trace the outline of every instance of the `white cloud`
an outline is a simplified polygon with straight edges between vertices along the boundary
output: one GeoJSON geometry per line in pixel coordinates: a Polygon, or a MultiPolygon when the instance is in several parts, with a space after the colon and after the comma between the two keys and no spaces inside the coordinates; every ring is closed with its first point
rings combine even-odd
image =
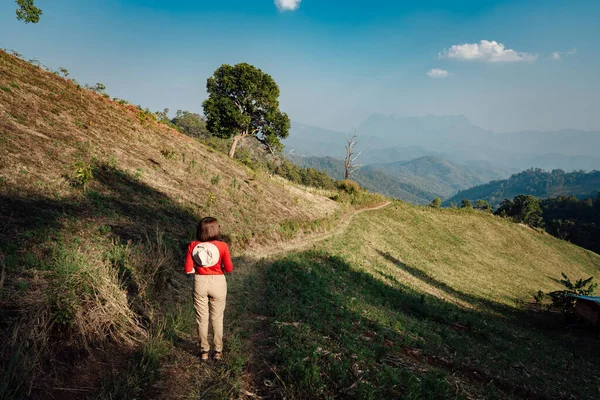
{"type": "Polygon", "coordinates": [[[293,11],[299,8],[300,4],[302,0],[275,0],[274,2],[278,9],[283,12],[284,11],[293,11]]]}
{"type": "Polygon", "coordinates": [[[448,71],[437,68],[433,68],[435,69],[430,69],[427,73],[428,76],[432,78],[444,78],[448,77],[449,73],[448,71]]]}
{"type": "Polygon", "coordinates": [[[448,49],[444,49],[444,51],[439,53],[439,58],[447,58],[463,60],[480,61],[492,63],[501,62],[533,62],[539,56],[524,52],[518,52],[512,49],[506,49],[504,44],[493,41],[482,40],[478,43],[453,45],[448,49]]]}
{"type": "Polygon", "coordinates": [[[556,51],[552,53],[550,58],[553,60],[558,60],[562,59],[565,55],[568,56],[573,55],[577,53],[577,49],[574,48],[570,50],[565,52],[556,51]]]}

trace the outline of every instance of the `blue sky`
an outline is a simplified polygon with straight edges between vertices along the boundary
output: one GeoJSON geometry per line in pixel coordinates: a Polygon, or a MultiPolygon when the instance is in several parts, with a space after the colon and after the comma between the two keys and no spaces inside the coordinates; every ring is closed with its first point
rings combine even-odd
{"type": "Polygon", "coordinates": [[[0,47],[14,49],[53,68],[66,67],[80,83],[105,83],[110,94],[153,109],[185,109],[200,113],[207,79],[222,63],[250,62],[272,75],[281,88],[281,106],[293,120],[337,130],[351,130],[373,112],[424,115],[464,114],[481,127],[499,131],[570,129],[600,130],[600,79],[597,74],[600,69],[600,1],[567,1],[386,1],[296,0],[274,0],[35,0],[44,13],[37,26],[16,21],[13,1],[4,0],[0,6],[0,47]]]}

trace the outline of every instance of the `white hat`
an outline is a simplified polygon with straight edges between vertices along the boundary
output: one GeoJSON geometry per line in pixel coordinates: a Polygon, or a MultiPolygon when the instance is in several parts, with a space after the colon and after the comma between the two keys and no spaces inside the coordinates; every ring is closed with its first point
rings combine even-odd
{"type": "Polygon", "coordinates": [[[192,252],[192,256],[196,264],[202,267],[212,267],[218,263],[220,255],[218,248],[214,244],[207,242],[196,245],[192,252]]]}

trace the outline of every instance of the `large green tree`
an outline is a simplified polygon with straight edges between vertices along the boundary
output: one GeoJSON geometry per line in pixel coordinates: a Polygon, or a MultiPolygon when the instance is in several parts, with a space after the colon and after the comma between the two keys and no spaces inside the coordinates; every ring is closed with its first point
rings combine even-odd
{"type": "Polygon", "coordinates": [[[290,118],[279,110],[279,89],[272,77],[259,69],[247,63],[241,63],[233,66],[224,64],[215,71],[214,75],[207,80],[207,89],[209,97],[203,104],[208,129],[213,135],[223,138],[233,138],[229,153],[230,158],[234,156],[238,143],[243,138],[253,136],[266,145],[271,152],[282,149],[280,140],[288,136],[290,125],[290,118]]]}
{"type": "Polygon", "coordinates": [[[15,0],[18,6],[16,13],[17,19],[18,19],[27,23],[38,23],[43,11],[34,5],[34,0],[15,0]]]}
{"type": "Polygon", "coordinates": [[[505,199],[497,210],[495,214],[505,217],[512,217],[515,221],[522,222],[533,227],[543,227],[544,224],[543,219],[543,212],[540,205],[540,201],[532,195],[518,195],[513,200],[505,199]]]}

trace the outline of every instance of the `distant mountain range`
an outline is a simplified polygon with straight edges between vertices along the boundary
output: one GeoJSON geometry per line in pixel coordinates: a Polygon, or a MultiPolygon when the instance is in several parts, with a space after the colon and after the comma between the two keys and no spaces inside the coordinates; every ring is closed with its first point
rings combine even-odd
{"type": "Polygon", "coordinates": [[[580,198],[594,196],[594,193],[600,191],[600,171],[582,172],[575,172],[567,173],[561,170],[554,170],[549,172],[538,169],[530,169],[514,175],[507,179],[494,181],[465,190],[459,192],[443,204],[448,205],[452,202],[457,205],[464,199],[468,199],[473,202],[480,199],[486,200],[496,208],[503,199],[511,199],[520,194],[528,194],[540,198],[549,198],[561,195],[573,195],[580,198]]]}
{"type": "MultiPolygon", "coordinates": [[[[407,161],[424,156],[435,156],[449,161],[455,164],[463,164],[473,166],[482,161],[489,163],[487,168],[497,168],[514,173],[528,168],[561,169],[567,171],[600,169],[600,131],[563,130],[548,132],[526,131],[514,133],[495,133],[476,126],[463,116],[441,116],[405,117],[390,115],[373,114],[359,126],[356,132],[358,141],[357,150],[362,150],[361,162],[365,164],[407,161]]],[[[284,141],[287,151],[292,151],[295,155],[343,157],[346,133],[319,128],[294,122],[288,139],[284,141]]]]}
{"type": "MultiPolygon", "coordinates": [[[[499,178],[498,172],[484,168],[472,169],[466,166],[457,166],[448,161],[432,156],[425,156],[406,162],[401,162],[382,164],[373,164],[365,166],[356,171],[351,178],[367,189],[378,192],[406,201],[419,204],[428,204],[435,197],[448,198],[458,191],[499,178]]],[[[342,160],[331,157],[301,157],[291,155],[290,159],[295,163],[303,167],[308,167],[323,171],[335,179],[343,179],[344,165],[342,160]]]]}
{"type": "MultiPolygon", "coordinates": [[[[546,170],[561,169],[565,171],[589,170],[600,170],[600,131],[589,132],[574,130],[563,130],[548,132],[526,131],[514,133],[498,133],[489,131],[474,125],[464,116],[440,116],[406,117],[395,115],[373,114],[357,128],[357,150],[362,152],[358,161],[365,166],[355,176],[356,180],[367,188],[409,201],[421,203],[434,197],[449,198],[461,190],[493,180],[505,179],[517,172],[532,168],[538,168],[546,170]]],[[[304,159],[295,158],[300,164],[326,171],[335,176],[333,165],[343,168],[341,161],[344,155],[347,134],[293,122],[289,137],[284,142],[286,151],[304,159]],[[338,160],[310,160],[310,157],[331,157],[338,160]]]]}

